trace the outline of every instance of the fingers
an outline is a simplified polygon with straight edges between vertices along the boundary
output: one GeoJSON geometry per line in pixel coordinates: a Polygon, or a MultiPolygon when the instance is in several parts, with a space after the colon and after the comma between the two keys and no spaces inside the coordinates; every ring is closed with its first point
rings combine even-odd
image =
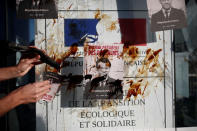
{"type": "Polygon", "coordinates": [[[40,62],[40,57],[38,54],[36,57],[32,58],[22,58],[19,63],[20,64],[25,65],[29,65],[31,64],[36,65],[33,63],[37,63],[40,62]]]}
{"type": "Polygon", "coordinates": [[[30,84],[28,84],[18,89],[18,91],[20,98],[21,103],[25,104],[29,103],[36,102],[42,98],[44,94],[48,93],[50,90],[51,86],[50,81],[43,81],[41,82],[37,82],[30,84]]]}
{"type": "Polygon", "coordinates": [[[32,98],[33,99],[29,102],[36,102],[40,100],[43,96],[49,92],[51,87],[49,86],[45,86],[47,87],[38,87],[42,89],[36,89],[36,91],[32,98]]]}
{"type": "Polygon", "coordinates": [[[29,59],[27,59],[27,63],[29,64],[38,65],[43,63],[40,59],[40,55],[37,55],[36,57],[29,59]]]}
{"type": "Polygon", "coordinates": [[[51,83],[49,82],[51,81],[48,80],[44,81],[33,83],[35,87],[41,87],[45,85],[49,85],[51,83]]]}
{"type": "Polygon", "coordinates": [[[38,54],[36,57],[32,58],[29,59],[28,57],[26,60],[27,65],[28,64],[37,63],[35,62],[40,62],[40,56],[38,54]]]}
{"type": "Polygon", "coordinates": [[[42,95],[43,93],[46,94],[43,92],[47,91],[46,92],[50,91],[51,87],[51,85],[46,85],[42,87],[40,87],[37,89],[36,90],[36,94],[38,95],[42,95]]]}
{"type": "Polygon", "coordinates": [[[43,96],[44,95],[49,92],[51,87],[50,82],[51,81],[41,81],[43,82],[38,82],[34,83],[34,85],[36,88],[36,92],[35,97],[36,95],[36,101],[40,100],[43,96]]]}
{"type": "Polygon", "coordinates": [[[38,94],[36,96],[36,101],[38,101],[46,94],[51,90],[49,88],[48,90],[44,90],[38,94]]]}

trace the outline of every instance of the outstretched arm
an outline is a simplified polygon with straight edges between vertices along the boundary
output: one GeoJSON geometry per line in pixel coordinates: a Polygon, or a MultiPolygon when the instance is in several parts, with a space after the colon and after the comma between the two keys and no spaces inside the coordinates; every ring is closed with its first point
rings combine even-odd
{"type": "Polygon", "coordinates": [[[51,86],[49,81],[41,81],[43,82],[38,82],[26,85],[15,90],[6,96],[1,99],[0,100],[0,116],[4,115],[6,113],[10,110],[14,108],[19,105],[24,104],[36,102],[41,99],[43,95],[50,91],[51,86]]]}
{"type": "Polygon", "coordinates": [[[15,66],[8,67],[2,68],[0,68],[0,81],[1,81],[17,77],[20,77],[26,74],[35,64],[36,63],[40,62],[40,56],[38,55],[33,58],[22,58],[19,63],[15,66]]]}

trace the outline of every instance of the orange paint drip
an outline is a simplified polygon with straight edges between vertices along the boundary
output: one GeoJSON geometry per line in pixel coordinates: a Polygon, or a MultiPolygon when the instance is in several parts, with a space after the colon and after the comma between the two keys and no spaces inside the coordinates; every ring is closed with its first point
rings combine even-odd
{"type": "Polygon", "coordinates": [[[154,56],[157,56],[162,50],[163,49],[158,49],[160,50],[154,51],[153,55],[154,53],[154,56]]]}
{"type": "Polygon", "coordinates": [[[126,61],[134,62],[134,61],[138,59],[139,55],[139,49],[138,48],[134,46],[130,46],[124,45],[123,50],[123,51],[120,56],[121,57],[126,61]]]}
{"type": "Polygon", "coordinates": [[[107,31],[112,31],[117,29],[116,24],[117,22],[116,21],[112,21],[107,29],[107,31]]]}
{"type": "Polygon", "coordinates": [[[55,25],[56,21],[56,19],[53,19],[53,27],[55,25]]]}
{"type": "Polygon", "coordinates": [[[139,76],[143,75],[147,76],[149,71],[152,72],[156,71],[158,67],[159,70],[160,66],[159,66],[160,64],[158,62],[159,54],[162,50],[163,49],[159,49],[155,51],[149,48],[149,49],[146,50],[146,55],[143,61],[144,61],[144,65],[141,65],[143,66],[139,69],[138,70],[138,74],[135,76],[139,76]]]}
{"type": "Polygon", "coordinates": [[[76,44],[72,44],[74,45],[70,46],[69,50],[63,54],[62,58],[63,60],[67,58],[71,55],[75,55],[77,53],[78,49],[78,45],[76,44]]]}
{"type": "Polygon", "coordinates": [[[95,15],[95,19],[101,19],[101,15],[100,10],[97,10],[95,15]]]}
{"type": "Polygon", "coordinates": [[[133,46],[131,46],[128,51],[128,55],[133,59],[137,58],[138,54],[138,48],[137,48],[133,46]]]}
{"type": "Polygon", "coordinates": [[[151,49],[150,48],[146,50],[146,55],[148,55],[150,53],[151,49]]]}
{"type": "Polygon", "coordinates": [[[130,87],[127,94],[126,99],[130,99],[131,96],[134,96],[134,98],[137,98],[138,95],[141,94],[141,88],[140,87],[141,83],[137,82],[138,83],[133,83],[135,84],[130,85],[130,87]]]}

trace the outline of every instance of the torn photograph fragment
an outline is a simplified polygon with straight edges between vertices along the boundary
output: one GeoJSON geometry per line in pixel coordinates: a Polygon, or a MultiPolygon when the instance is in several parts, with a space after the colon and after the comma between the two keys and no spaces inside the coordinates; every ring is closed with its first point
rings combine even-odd
{"type": "Polygon", "coordinates": [[[58,0],[16,0],[16,6],[17,16],[18,18],[22,18],[29,19],[27,18],[36,19],[57,19],[58,17],[58,13],[57,6],[58,0]]]}
{"type": "Polygon", "coordinates": [[[185,0],[147,0],[147,4],[148,8],[149,16],[151,20],[151,31],[155,32],[156,31],[169,30],[174,29],[178,29],[186,27],[187,25],[186,13],[185,0]]]}
{"type": "Polygon", "coordinates": [[[49,92],[44,95],[41,99],[41,101],[45,101],[50,102],[55,98],[55,96],[59,89],[61,84],[60,85],[61,81],[60,75],[56,74],[58,73],[50,72],[44,72],[43,79],[45,80],[49,80],[51,84],[51,88],[49,92]]]}

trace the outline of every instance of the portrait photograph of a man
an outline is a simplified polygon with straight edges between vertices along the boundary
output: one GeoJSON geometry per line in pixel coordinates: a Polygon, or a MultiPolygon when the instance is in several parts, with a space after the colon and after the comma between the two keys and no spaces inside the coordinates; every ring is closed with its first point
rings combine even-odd
{"type": "Polygon", "coordinates": [[[85,88],[84,95],[84,99],[121,99],[123,98],[122,81],[122,80],[111,78],[109,75],[110,69],[112,65],[108,58],[106,58],[102,57],[104,58],[99,58],[96,62],[96,69],[98,73],[98,76],[94,78],[88,82],[86,83],[85,88]]]}
{"type": "Polygon", "coordinates": [[[187,26],[186,16],[185,5],[185,1],[183,0],[147,0],[147,2],[149,14],[151,21],[151,29],[153,32],[158,31],[166,30],[177,29],[183,28],[187,26]]]}
{"type": "Polygon", "coordinates": [[[24,18],[41,19],[53,19],[58,18],[57,8],[56,3],[57,5],[57,0],[16,0],[16,4],[17,16],[19,18],[24,18]]]}

